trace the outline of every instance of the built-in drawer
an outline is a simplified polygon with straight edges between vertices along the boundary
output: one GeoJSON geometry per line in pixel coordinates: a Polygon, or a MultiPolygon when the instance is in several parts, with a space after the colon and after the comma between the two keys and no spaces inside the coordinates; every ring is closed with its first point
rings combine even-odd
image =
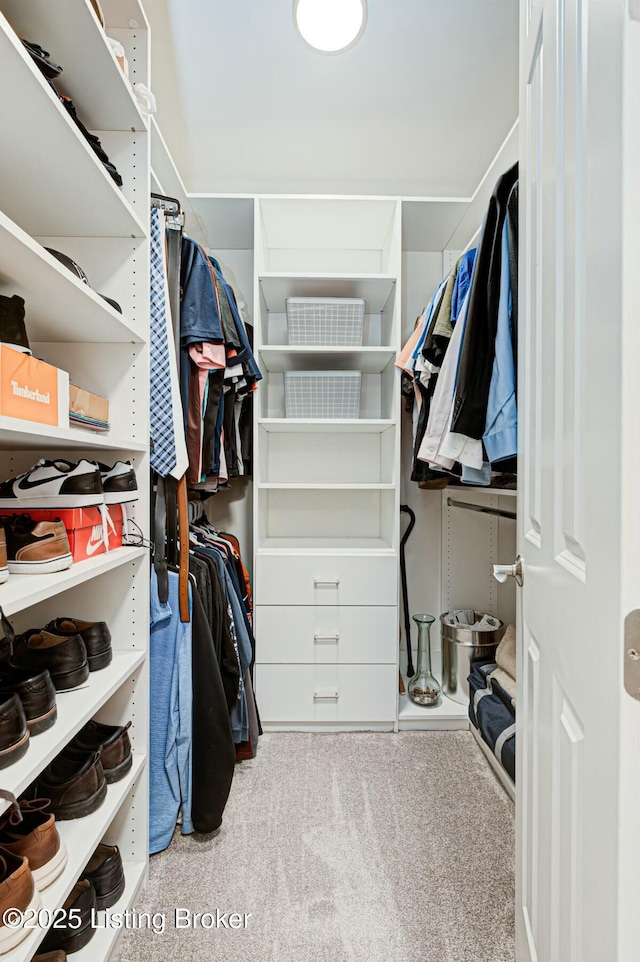
{"type": "Polygon", "coordinates": [[[366,724],[395,723],[397,709],[398,672],[395,665],[290,665],[260,664],[256,667],[256,695],[262,721],[266,724],[366,724]]]}
{"type": "Polygon", "coordinates": [[[378,557],[370,555],[263,555],[259,553],[256,560],[256,574],[255,579],[256,603],[262,605],[326,605],[397,606],[397,559],[395,555],[382,555],[378,557]]]}
{"type": "Polygon", "coordinates": [[[328,664],[341,663],[396,664],[398,651],[398,611],[396,607],[360,606],[280,606],[260,605],[255,608],[255,632],[257,640],[257,663],[297,664],[302,663],[328,664]]]}

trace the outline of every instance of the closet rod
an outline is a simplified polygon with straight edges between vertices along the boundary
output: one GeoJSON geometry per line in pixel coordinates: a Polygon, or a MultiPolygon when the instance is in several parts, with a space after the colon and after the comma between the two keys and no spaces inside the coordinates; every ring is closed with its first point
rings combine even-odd
{"type": "Polygon", "coordinates": [[[494,508],[476,505],[455,500],[449,497],[447,503],[449,507],[457,507],[462,509],[504,518],[512,520],[516,520],[517,516],[516,513],[494,508]]]}

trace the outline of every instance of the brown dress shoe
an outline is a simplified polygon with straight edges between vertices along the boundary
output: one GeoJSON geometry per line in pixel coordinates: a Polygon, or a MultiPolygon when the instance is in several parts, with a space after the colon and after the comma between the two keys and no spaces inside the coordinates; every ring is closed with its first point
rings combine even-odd
{"type": "Polygon", "coordinates": [[[32,962],[66,962],[67,958],[67,953],[63,950],[57,950],[50,952],[37,954],[33,957],[32,962]]]}
{"type": "Polygon", "coordinates": [[[30,933],[32,929],[26,929],[22,926],[15,928],[3,924],[3,920],[8,910],[13,909],[24,914],[28,909],[38,910],[41,904],[40,896],[36,889],[27,858],[16,856],[10,852],[0,850],[0,954],[6,953],[22,942],[30,933]]]}
{"type": "Polygon", "coordinates": [[[107,783],[111,784],[121,779],[130,771],[133,762],[131,745],[128,732],[132,722],[128,722],[125,726],[114,726],[103,724],[91,719],[73,740],[67,751],[85,753],[99,751],[101,764],[104,770],[107,783]]]}
{"type": "Polygon", "coordinates": [[[86,816],[97,810],[103,802],[107,793],[107,784],[98,753],[86,754],[78,758],[67,756],[66,749],[38,776],[35,792],[38,797],[51,799],[51,809],[58,820],[68,820],[86,816]]]}
{"type": "Polygon", "coordinates": [[[92,883],[86,878],[76,883],[63,905],[67,919],[74,919],[73,927],[56,928],[50,928],[42,943],[42,951],[64,950],[68,955],[80,950],[88,943],[95,934],[96,930],[92,924],[94,915],[96,911],[96,894],[92,883]],[[72,909],[74,914],[68,915],[72,909]],[[75,924],[79,918],[79,926],[75,924]]]}
{"type": "Polygon", "coordinates": [[[37,889],[41,891],[57,879],[66,866],[68,856],[66,848],[60,839],[55,823],[55,816],[48,811],[50,804],[49,799],[36,799],[31,801],[23,800],[18,803],[19,811],[14,808],[5,814],[0,824],[0,847],[19,857],[27,857],[37,889]]]}
{"type": "Polygon", "coordinates": [[[0,769],[7,767],[24,756],[29,746],[29,733],[27,722],[22,703],[18,695],[5,693],[0,698],[0,769]]]}

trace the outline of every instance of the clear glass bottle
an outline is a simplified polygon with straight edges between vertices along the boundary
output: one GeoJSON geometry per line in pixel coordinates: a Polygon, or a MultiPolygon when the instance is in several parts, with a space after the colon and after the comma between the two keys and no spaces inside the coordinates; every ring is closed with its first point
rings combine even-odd
{"type": "Polygon", "coordinates": [[[433,707],[440,703],[441,686],[432,674],[431,663],[430,629],[436,618],[428,614],[414,614],[413,619],[418,624],[418,647],[416,673],[410,680],[408,686],[408,694],[413,703],[422,707],[433,707]]]}

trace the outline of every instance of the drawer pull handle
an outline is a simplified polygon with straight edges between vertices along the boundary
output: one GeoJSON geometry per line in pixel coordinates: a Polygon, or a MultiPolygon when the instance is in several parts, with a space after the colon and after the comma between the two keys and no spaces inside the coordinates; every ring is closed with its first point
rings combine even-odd
{"type": "Polygon", "coordinates": [[[332,693],[334,694],[321,695],[314,691],[314,701],[335,701],[339,700],[339,692],[332,693]]]}
{"type": "Polygon", "coordinates": [[[338,587],[340,583],[339,579],[326,580],[314,579],[314,587],[328,586],[333,587],[338,587]]]}
{"type": "Polygon", "coordinates": [[[340,635],[337,633],[333,635],[321,635],[316,633],[314,636],[314,642],[328,641],[338,643],[340,635]]]}

